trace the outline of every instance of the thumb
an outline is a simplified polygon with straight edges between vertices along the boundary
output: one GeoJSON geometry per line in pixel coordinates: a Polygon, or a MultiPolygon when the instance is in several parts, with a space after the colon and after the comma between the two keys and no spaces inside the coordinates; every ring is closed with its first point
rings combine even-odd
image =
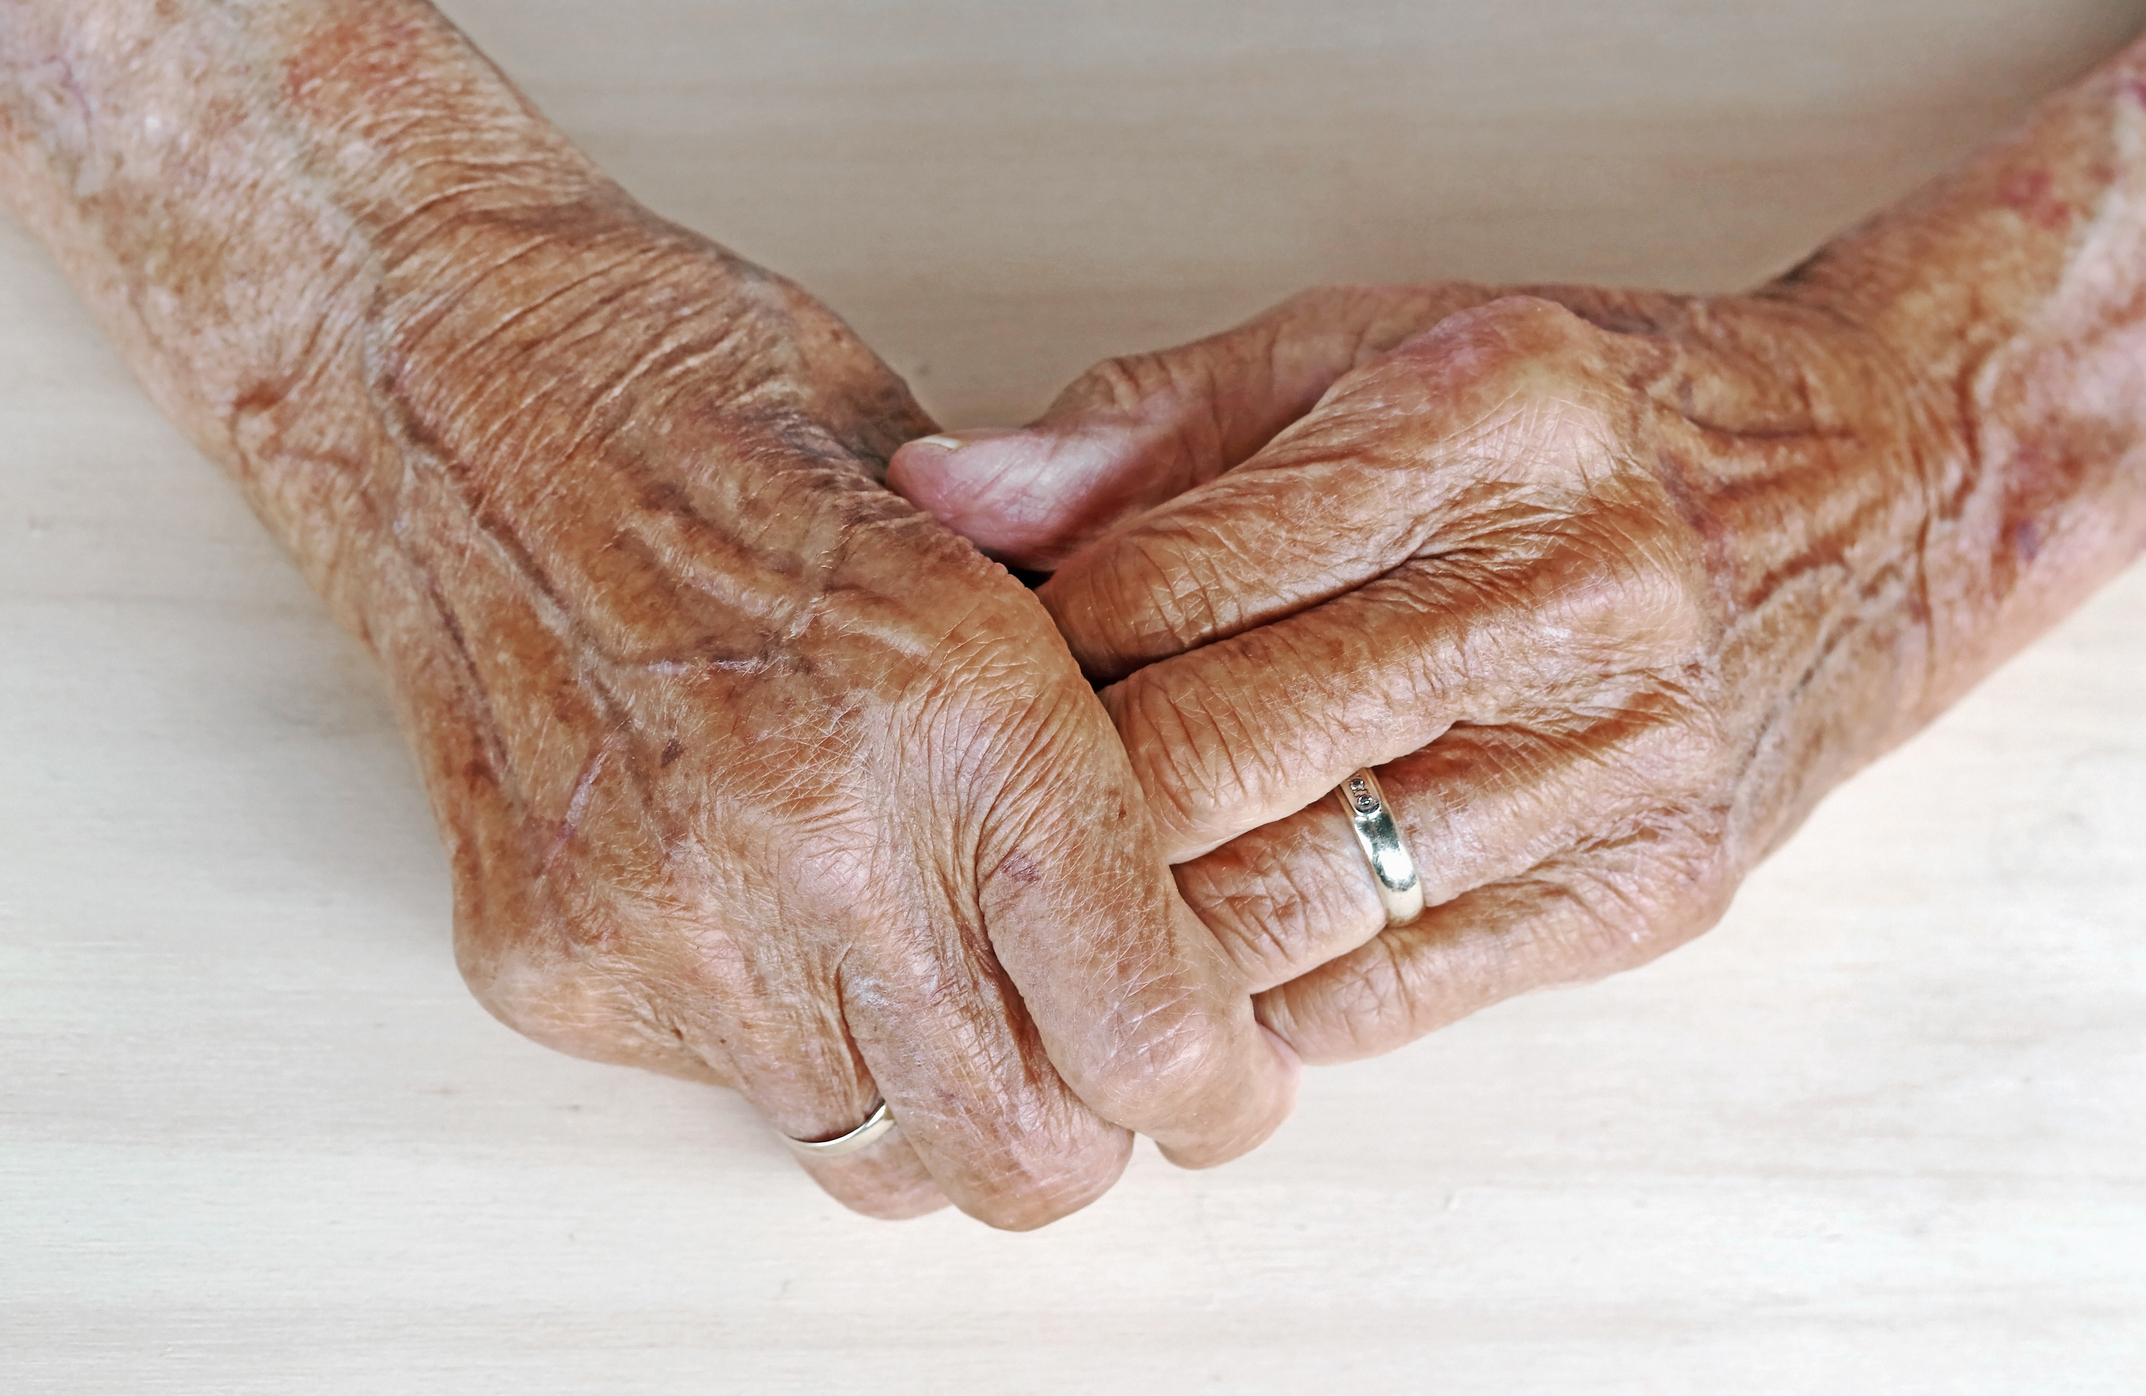
{"type": "Polygon", "coordinates": [[[1311,410],[1332,384],[1355,367],[1460,309],[1491,299],[1492,293],[1470,287],[1343,287],[1304,292],[1238,327],[1176,348],[1107,360],[1077,379],[1029,428],[946,432],[910,442],[895,453],[886,479],[891,487],[990,554],[1016,567],[1048,572],[1123,521],[1220,475],[1257,452],[1278,433],[1311,410]]]}

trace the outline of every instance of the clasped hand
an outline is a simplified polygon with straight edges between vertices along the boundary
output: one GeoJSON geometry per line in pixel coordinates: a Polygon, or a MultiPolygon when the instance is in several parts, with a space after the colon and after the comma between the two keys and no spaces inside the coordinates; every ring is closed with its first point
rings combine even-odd
{"type": "Polygon", "coordinates": [[[1798,819],[1844,751],[1867,750],[1911,675],[1898,660],[1913,636],[1916,420],[1908,390],[1873,337],[1784,293],[1715,300],[1566,288],[1519,294],[1458,287],[1313,291],[1215,339],[1095,368],[1028,431],[943,435],[904,447],[889,476],[893,486],[1010,563],[1053,572],[1038,593],[1110,711],[1158,824],[1181,891],[1259,996],[1260,1019],[1308,1061],[1337,1061],[1387,1050],[1511,994],[1635,966],[1711,926],[1748,868],[1798,819]],[[1321,797],[1359,767],[1376,767],[1423,874],[1430,911],[1390,929],[1341,807],[1321,797]]]}
{"type": "Polygon", "coordinates": [[[868,1148],[805,1165],[849,1206],[893,1217],[952,1203],[1001,1227],[1037,1226],[1088,1202],[1117,1178],[1137,1131],[1192,1167],[1228,1160],[1264,1140],[1289,1110],[1298,1064],[1381,1052],[1510,994],[1633,966],[1711,925],[1744,875],[1834,783],[1916,726],[2136,551],[2135,427],[2136,220],[2117,190],[2146,86],[2114,67],[1895,222],[1869,225],[1775,287],[1740,298],[1444,286],[1313,291],[1214,339],[1098,366],[1026,430],[943,434],[851,331],[800,289],[649,213],[570,145],[421,0],[357,5],[30,5],[0,45],[0,192],[78,285],[164,408],[220,462],[386,672],[453,860],[457,960],[477,996],[505,1022],[561,1050],[733,1086],[793,1141],[839,1138],[886,1104],[898,1126],[868,1148]],[[1376,768],[1420,869],[1428,910],[1391,926],[1332,790],[1359,767],[1376,768]],[[1049,577],[1031,591],[993,557],[1049,577]]]}
{"type": "MultiPolygon", "coordinates": [[[[1259,1143],[1287,1111],[1295,1064],[1380,1053],[1510,994],[1634,966],[1713,924],[1744,874],[1876,735],[1867,715],[1896,705],[1913,624],[1914,404],[1873,338],[1786,295],[1716,300],[1572,290],[1520,294],[1442,287],[1312,292],[1211,341],[1100,365],[1026,431],[936,434],[848,333],[792,292],[781,337],[818,346],[781,414],[720,413],[604,449],[708,490],[707,458],[783,458],[762,516],[811,522],[757,559],[765,615],[750,646],[653,664],[611,653],[610,699],[636,735],[598,740],[547,827],[559,830],[536,879],[563,914],[462,919],[473,983],[501,1016],[557,1046],[737,1084],[789,1136],[837,1135],[886,1097],[899,1132],[855,1157],[806,1165],[842,1201],[887,1216],[953,1202],[1001,1226],[1035,1226],[1089,1201],[1117,1177],[1135,1130],[1186,1164],[1216,1163],[1259,1143]],[[1423,870],[1430,910],[1391,928],[1331,790],[1357,767],[1377,767],[1423,870]],[[988,553],[1050,577],[1033,592],[859,477],[890,431],[916,438],[894,454],[886,483],[988,553]]],[[[679,524],[615,535],[625,498],[599,509],[583,558],[619,554],[589,598],[664,597],[624,626],[679,627],[676,597],[738,584],[679,524]],[[705,571],[682,593],[651,577],[705,571]]]]}

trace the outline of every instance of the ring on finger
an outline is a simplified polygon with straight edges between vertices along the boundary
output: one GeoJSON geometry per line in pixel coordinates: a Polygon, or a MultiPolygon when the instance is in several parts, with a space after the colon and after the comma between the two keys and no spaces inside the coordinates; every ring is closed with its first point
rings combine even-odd
{"type": "Polygon", "coordinates": [[[824,1160],[847,1156],[869,1147],[894,1130],[897,1125],[886,1102],[882,1098],[863,1123],[844,1134],[823,1141],[812,1141],[783,1136],[793,1152],[804,1158],[824,1160]]]}
{"type": "Polygon", "coordinates": [[[1393,816],[1374,773],[1366,767],[1349,777],[1335,792],[1349,818],[1354,835],[1367,860],[1389,925],[1402,925],[1414,920],[1424,909],[1425,899],[1415,859],[1393,816]]]}

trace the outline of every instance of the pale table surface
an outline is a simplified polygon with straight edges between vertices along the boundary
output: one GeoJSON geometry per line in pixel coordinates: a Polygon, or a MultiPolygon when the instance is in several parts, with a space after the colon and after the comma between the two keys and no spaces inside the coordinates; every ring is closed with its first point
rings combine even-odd
{"type": "MultiPolygon", "coordinates": [[[[950,1213],[899,1226],[854,1219],[820,1196],[735,1098],[546,1054],[488,1019],[450,964],[445,869],[376,677],[225,485],[150,408],[35,246],[0,225],[0,1308],[0,1392],[1137,1392],[2141,1392],[2146,1383],[2146,575],[2135,570],[1919,740],[1832,798],[1704,941],[1617,982],[1514,1002],[1383,1061],[1313,1074],[1295,1120],[1259,1155],[1206,1175],[1178,1173],[1144,1149],[1117,1192],[1045,1233],[1007,1237],[950,1213]]],[[[1498,0],[1196,0],[1041,4],[998,0],[456,0],[448,8],[572,131],[650,202],[820,289],[954,422],[1018,419],[1091,358],[1205,331],[1315,280],[1468,275],[1732,287],[1784,266],[1831,229],[1903,192],[2146,24],[2138,0],[1498,0]]]]}

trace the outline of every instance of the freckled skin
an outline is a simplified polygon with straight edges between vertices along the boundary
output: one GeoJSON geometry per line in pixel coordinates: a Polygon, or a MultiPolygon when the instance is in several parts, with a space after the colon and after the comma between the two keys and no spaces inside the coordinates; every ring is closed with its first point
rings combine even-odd
{"type": "Polygon", "coordinates": [[[162,408],[230,472],[333,610],[380,658],[452,855],[457,959],[475,992],[505,1022],[561,1050],[741,1088],[784,1134],[824,1138],[850,1129],[885,1095],[901,1128],[873,1150],[810,1170],[850,1206],[895,1217],[953,1202],[999,1226],[1032,1227],[1085,1204],[1116,1178],[1136,1129],[1188,1164],[1216,1163],[1258,1143],[1287,1109],[1293,1063],[1256,1025],[1246,983],[1175,892],[1120,742],[1040,603],[998,565],[885,489],[878,478],[896,443],[931,429],[905,388],[840,322],[796,287],[643,210],[580,155],[430,8],[413,0],[0,0],[0,193],[80,290],[162,408]]]}
{"type": "Polygon", "coordinates": [[[1713,925],[1744,875],[1837,783],[1923,725],[2146,548],[2146,44],[2044,104],[2021,130],[1756,293],[1706,298],[1580,288],[1356,287],[1310,292],[1214,339],[1100,365],[1027,431],[904,446],[889,470],[894,486],[1013,565],[1056,573],[1039,592],[1116,719],[1187,897],[1259,988],[1261,1019],[1311,1061],[1385,1051],[1503,997],[1640,963],[1713,925]],[[1431,909],[1411,926],[1389,929],[1331,788],[1373,764],[1421,863],[1431,909]]]}

